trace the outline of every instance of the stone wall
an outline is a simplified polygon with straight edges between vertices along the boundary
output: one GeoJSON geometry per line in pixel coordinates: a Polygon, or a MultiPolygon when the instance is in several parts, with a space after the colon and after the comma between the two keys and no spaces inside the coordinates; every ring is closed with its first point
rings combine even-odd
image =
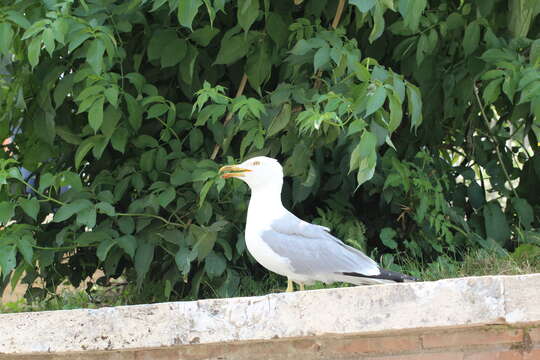
{"type": "Polygon", "coordinates": [[[540,274],[522,276],[505,276],[452,279],[433,282],[384,285],[275,294],[259,297],[207,300],[131,306],[90,310],[78,310],[0,315],[0,359],[108,359],[129,360],[156,359],[352,359],[407,360],[540,360],[540,274]]]}

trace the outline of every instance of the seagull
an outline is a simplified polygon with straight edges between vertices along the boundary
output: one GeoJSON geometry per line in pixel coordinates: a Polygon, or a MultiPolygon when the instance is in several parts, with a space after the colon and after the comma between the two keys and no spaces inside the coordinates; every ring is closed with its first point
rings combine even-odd
{"type": "Polygon", "coordinates": [[[222,178],[237,178],[247,183],[251,190],[251,197],[249,202],[245,232],[246,246],[251,255],[265,268],[288,278],[287,292],[293,291],[293,281],[300,284],[300,289],[304,290],[304,284],[310,285],[317,281],[326,283],[345,282],[357,285],[366,285],[395,282],[416,281],[413,277],[381,268],[376,262],[359,250],[347,245],[331,234],[329,228],[304,221],[294,215],[283,206],[281,199],[283,180],[283,168],[277,160],[269,157],[259,156],[245,161],[238,165],[227,165],[219,169],[222,178]]]}

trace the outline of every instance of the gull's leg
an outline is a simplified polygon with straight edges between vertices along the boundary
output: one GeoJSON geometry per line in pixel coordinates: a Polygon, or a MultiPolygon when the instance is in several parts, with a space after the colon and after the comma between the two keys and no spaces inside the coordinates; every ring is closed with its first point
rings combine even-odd
{"type": "Polygon", "coordinates": [[[287,287],[286,292],[293,292],[294,290],[293,284],[292,279],[291,281],[288,277],[287,285],[288,283],[287,287]]]}
{"type": "Polygon", "coordinates": [[[304,291],[305,290],[304,285],[304,283],[300,283],[300,291],[304,291]]]}

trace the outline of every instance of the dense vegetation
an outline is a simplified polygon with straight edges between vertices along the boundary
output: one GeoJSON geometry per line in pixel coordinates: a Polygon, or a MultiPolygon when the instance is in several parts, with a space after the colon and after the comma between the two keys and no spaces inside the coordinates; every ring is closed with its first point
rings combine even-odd
{"type": "Polygon", "coordinates": [[[107,286],[112,278],[124,277],[146,301],[200,297],[211,292],[215,297],[236,295],[245,280],[260,281],[265,273],[246,252],[243,234],[248,188],[242,183],[218,178],[218,166],[262,154],[278,158],[286,166],[285,202],[298,216],[329,226],[345,241],[364,250],[390,268],[401,269],[405,258],[428,266],[447,256],[458,258],[471,249],[530,256],[536,262],[540,254],[539,183],[540,175],[540,39],[539,4],[534,0],[286,0],[64,0],[2,0],[0,10],[0,137],[14,140],[3,149],[0,168],[0,291],[10,283],[43,281],[46,290],[31,286],[27,297],[40,297],[66,280],[75,286],[98,269],[104,270],[99,285],[107,286]]]}

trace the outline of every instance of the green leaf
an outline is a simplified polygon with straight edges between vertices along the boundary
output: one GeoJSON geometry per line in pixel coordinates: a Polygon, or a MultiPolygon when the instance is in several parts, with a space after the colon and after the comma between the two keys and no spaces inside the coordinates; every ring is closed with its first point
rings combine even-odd
{"type": "Polygon", "coordinates": [[[482,95],[485,105],[487,105],[491,104],[497,100],[501,92],[501,86],[500,86],[504,79],[500,78],[490,81],[489,83],[485,88],[482,95]]]}
{"type": "Polygon", "coordinates": [[[135,253],[137,248],[137,240],[134,236],[130,235],[124,235],[116,239],[116,241],[117,245],[125,251],[132,259],[135,257],[135,253]]]}
{"type": "Polygon", "coordinates": [[[259,0],[238,0],[237,15],[237,19],[238,23],[246,33],[250,28],[257,18],[259,14],[259,0]]]}
{"type": "Polygon", "coordinates": [[[139,135],[133,142],[133,144],[138,148],[142,148],[140,149],[147,148],[155,148],[159,146],[159,143],[157,139],[148,135],[139,135]]]}
{"type": "Polygon", "coordinates": [[[169,106],[165,104],[153,104],[148,111],[147,116],[148,119],[150,119],[158,117],[162,115],[168,111],[169,110],[169,106]]]}
{"type": "Polygon", "coordinates": [[[105,50],[105,46],[102,40],[98,38],[92,40],[87,50],[86,57],[86,61],[92,69],[96,74],[101,74],[103,65],[103,58],[105,50]]]}
{"type": "Polygon", "coordinates": [[[70,36],[70,39],[68,47],[68,53],[72,53],[75,50],[83,43],[87,40],[92,37],[91,33],[85,30],[79,30],[81,31],[77,32],[70,36]]]}
{"type": "Polygon", "coordinates": [[[327,46],[323,46],[317,50],[314,56],[314,72],[315,72],[330,62],[330,48],[327,46]]]}
{"type": "Polygon", "coordinates": [[[30,65],[31,65],[33,69],[39,62],[40,53],[41,49],[41,38],[39,37],[34,37],[28,46],[28,57],[30,65]]]}
{"type": "MultiPolygon", "coordinates": [[[[378,1],[375,6],[375,11],[374,9],[373,17],[374,25],[371,32],[369,36],[369,42],[372,43],[376,40],[381,36],[385,28],[384,11],[383,7],[378,1]]],[[[413,0],[420,2],[426,0],[413,0]]]]}
{"type": "Polygon", "coordinates": [[[167,2],[169,0],[154,0],[153,2],[153,6],[150,12],[153,12],[157,10],[167,2]]]}
{"type": "Polygon", "coordinates": [[[4,201],[0,203],[0,225],[4,225],[5,226],[13,217],[16,204],[4,201]]]}
{"type": "Polygon", "coordinates": [[[271,72],[272,65],[271,61],[271,57],[267,47],[265,44],[260,44],[258,51],[248,57],[246,65],[246,73],[248,77],[248,80],[252,88],[259,92],[261,85],[269,79],[271,72]]]}
{"type": "MultiPolygon", "coordinates": [[[[170,43],[178,39],[177,34],[173,31],[158,29],[153,33],[151,38],[148,44],[147,52],[149,61],[156,60],[161,58],[163,50],[168,47],[170,43]]],[[[143,86],[141,84],[136,87],[139,89],[143,86]]]]}
{"type": "Polygon", "coordinates": [[[284,103],[281,110],[277,116],[273,118],[266,132],[267,137],[273,136],[282,130],[287,126],[290,121],[291,117],[291,107],[290,103],[284,103]]]}
{"type": "Polygon", "coordinates": [[[199,113],[197,117],[197,121],[195,122],[194,126],[204,126],[210,117],[215,121],[225,114],[227,109],[226,105],[216,104],[210,104],[212,105],[205,106],[199,113]]]}
{"type": "Polygon", "coordinates": [[[310,51],[313,49],[313,44],[309,42],[304,39],[300,39],[295,45],[291,51],[290,51],[292,55],[301,56],[305,55],[310,51]]]}
{"type": "Polygon", "coordinates": [[[239,34],[231,37],[229,39],[223,38],[220,49],[214,64],[220,64],[229,65],[234,63],[246,55],[249,47],[246,39],[243,34],[239,34]]]}
{"type": "Polygon", "coordinates": [[[170,183],[175,186],[180,186],[184,184],[192,181],[192,176],[190,172],[184,169],[180,168],[176,168],[172,174],[171,177],[170,183]]]}
{"type": "Polygon", "coordinates": [[[129,134],[127,129],[122,127],[121,128],[117,128],[114,132],[112,137],[111,138],[111,143],[114,149],[122,153],[124,153],[128,138],[129,134]]]}
{"type": "Polygon", "coordinates": [[[266,17],[266,31],[270,37],[276,44],[278,48],[284,47],[287,43],[288,36],[289,32],[288,27],[279,13],[274,12],[270,12],[266,17]]]}
{"type": "Polygon", "coordinates": [[[484,206],[483,211],[484,218],[485,222],[485,229],[487,237],[492,239],[502,246],[507,242],[510,237],[510,230],[505,216],[501,209],[500,204],[496,201],[491,201],[484,206]]]}
{"type": "Polygon", "coordinates": [[[116,129],[118,123],[123,114],[121,110],[116,108],[111,105],[108,105],[104,113],[104,121],[101,126],[101,132],[108,138],[112,137],[116,129]]]}
{"type": "Polygon", "coordinates": [[[105,98],[101,95],[97,100],[91,107],[88,113],[88,120],[91,127],[94,131],[95,132],[97,132],[101,126],[103,121],[103,107],[105,98]]]}
{"type": "Polygon", "coordinates": [[[191,225],[190,228],[191,233],[196,242],[194,248],[197,252],[197,257],[198,261],[202,261],[210,252],[212,250],[217,239],[217,232],[209,229],[194,225],[191,225]]]}
{"type": "Polygon", "coordinates": [[[463,40],[463,47],[465,55],[469,55],[473,53],[477,48],[479,44],[480,38],[480,26],[477,21],[473,21],[467,25],[464,35],[463,40]]]}
{"type": "Polygon", "coordinates": [[[46,174],[42,174],[39,182],[39,186],[38,190],[39,192],[43,192],[43,191],[51,186],[55,183],[55,176],[49,173],[44,173],[46,174]]]}
{"type": "Polygon", "coordinates": [[[395,230],[391,228],[386,227],[382,229],[380,234],[380,238],[384,245],[392,250],[397,249],[398,245],[396,241],[393,239],[395,238],[397,234],[395,230]]]}
{"type": "Polygon", "coordinates": [[[182,61],[180,65],[180,74],[181,80],[188,84],[192,84],[193,78],[196,62],[198,55],[198,51],[196,47],[188,43],[187,50],[186,49],[187,54],[182,61]]]}
{"type": "Polygon", "coordinates": [[[161,66],[162,68],[174,66],[181,62],[185,56],[187,48],[187,44],[186,40],[176,38],[168,44],[161,49],[161,66]]]}
{"type": "Polygon", "coordinates": [[[77,199],[70,203],[61,206],[58,210],[54,215],[53,222],[60,222],[64,221],[68,219],[75,214],[80,212],[85,209],[92,207],[93,203],[86,199],[77,199]]]}
{"type": "Polygon", "coordinates": [[[386,90],[383,86],[379,86],[371,95],[368,95],[368,98],[366,106],[366,113],[365,115],[366,117],[372,114],[383,106],[384,103],[387,95],[386,90]]]}
{"type": "Polygon", "coordinates": [[[78,147],[75,154],[75,165],[77,169],[79,168],[82,161],[88,153],[95,145],[96,144],[93,137],[84,140],[78,147]]]}
{"type": "Polygon", "coordinates": [[[360,132],[367,126],[366,122],[362,119],[355,119],[349,126],[347,132],[347,136],[350,136],[360,132]]]}
{"type": "Polygon", "coordinates": [[[12,10],[5,11],[7,15],[8,14],[7,18],[24,29],[28,29],[31,25],[27,18],[20,13],[16,11],[12,10]]]}
{"type": "Polygon", "coordinates": [[[154,149],[150,149],[152,150],[147,151],[142,154],[140,158],[139,165],[142,170],[146,172],[150,172],[153,169],[154,165],[155,154],[156,150],[154,149]]]}
{"type": "Polygon", "coordinates": [[[60,43],[64,45],[65,45],[65,38],[67,34],[68,36],[69,30],[69,22],[65,19],[61,17],[55,20],[52,25],[52,32],[53,30],[55,40],[60,43]]]}
{"type": "Polygon", "coordinates": [[[402,104],[399,97],[395,93],[391,93],[388,94],[390,114],[390,121],[388,125],[388,131],[391,133],[397,129],[401,123],[403,117],[403,113],[402,104]]]}
{"type": "Polygon", "coordinates": [[[65,171],[60,174],[59,178],[59,182],[61,187],[65,186],[69,186],[78,192],[81,192],[83,189],[83,187],[80,176],[79,174],[71,171],[65,171]]]}
{"type": "Polygon", "coordinates": [[[349,3],[357,7],[360,12],[366,13],[374,7],[376,3],[376,0],[349,0],[349,3]]]}
{"type": "Polygon", "coordinates": [[[104,91],[104,94],[108,102],[115,107],[117,107],[118,104],[118,100],[119,90],[117,86],[113,86],[108,88],[104,91]]]}
{"type": "Polygon", "coordinates": [[[96,209],[105,214],[111,217],[117,216],[116,215],[116,214],[114,206],[107,202],[100,202],[96,204],[96,209]]]}
{"type": "Polygon", "coordinates": [[[204,202],[208,192],[213,185],[214,185],[214,181],[209,181],[205,183],[201,189],[199,195],[199,202],[198,204],[200,208],[202,206],[204,202]]]}
{"type": "Polygon", "coordinates": [[[420,37],[417,45],[416,58],[417,65],[420,66],[423,61],[426,54],[429,54],[428,36],[426,34],[422,34],[420,37]]]}
{"type": "Polygon", "coordinates": [[[2,275],[2,281],[6,281],[6,280],[11,273],[11,271],[15,268],[16,264],[16,251],[15,246],[0,245],[0,267],[2,275]]]}
{"type": "Polygon", "coordinates": [[[129,114],[128,120],[133,129],[137,131],[141,127],[142,123],[142,115],[143,111],[142,107],[138,101],[131,95],[126,93],[124,96],[127,106],[129,114]]]}
{"type": "Polygon", "coordinates": [[[203,47],[204,47],[208,46],[214,37],[219,33],[219,29],[216,28],[209,25],[208,25],[196,30],[190,35],[190,39],[199,45],[203,47]]]}
{"type": "Polygon", "coordinates": [[[95,227],[97,214],[96,213],[96,207],[92,206],[83,209],[77,213],[76,223],[82,225],[86,226],[86,227],[91,229],[95,227]]]}
{"type": "Polygon", "coordinates": [[[413,31],[417,31],[422,15],[427,5],[427,0],[399,0],[399,6],[398,8],[400,13],[404,19],[404,25],[413,31]]]}
{"type": "Polygon", "coordinates": [[[19,201],[21,207],[26,214],[30,217],[35,220],[37,220],[37,217],[40,207],[39,201],[35,197],[27,199],[23,198],[22,197],[19,201]]]}
{"type": "Polygon", "coordinates": [[[188,274],[190,270],[191,266],[191,261],[194,260],[193,252],[189,251],[190,250],[186,247],[181,246],[175,256],[175,262],[180,272],[186,277],[188,274]]]}
{"type": "Polygon", "coordinates": [[[359,81],[366,82],[370,81],[371,75],[367,68],[359,62],[354,63],[354,72],[359,81]]]}
{"type": "Polygon", "coordinates": [[[9,23],[5,22],[7,23],[0,23],[0,54],[7,55],[9,52],[11,48],[14,33],[12,27],[9,23]]]}
{"type": "Polygon", "coordinates": [[[496,70],[490,70],[486,72],[481,76],[481,80],[492,80],[504,76],[504,71],[499,69],[494,69],[496,70]]]}
{"type": "Polygon", "coordinates": [[[411,120],[411,129],[415,129],[421,124],[423,120],[422,115],[422,99],[420,94],[420,90],[415,86],[407,82],[407,86],[408,110],[411,120]]]}
{"type": "Polygon", "coordinates": [[[224,272],[226,268],[227,263],[225,258],[221,254],[211,251],[205,259],[205,264],[204,268],[206,272],[211,278],[221,276],[224,272]]]}
{"type": "Polygon", "coordinates": [[[193,152],[200,148],[202,145],[204,140],[202,131],[197,128],[195,128],[190,131],[189,136],[189,142],[191,151],[193,152]]]}
{"type": "Polygon", "coordinates": [[[369,131],[365,130],[362,135],[360,142],[351,155],[350,168],[350,172],[358,168],[357,177],[358,186],[369,180],[373,177],[375,169],[377,157],[376,149],[377,143],[377,136],[369,131]]]}
{"type": "Polygon", "coordinates": [[[98,258],[101,262],[105,261],[110,250],[116,243],[113,239],[106,239],[102,241],[101,241],[97,248],[96,254],[98,258]]]}
{"type": "Polygon", "coordinates": [[[531,205],[525,199],[519,198],[512,198],[511,203],[517,214],[519,218],[521,224],[525,230],[530,230],[532,226],[534,219],[534,211],[531,205]]]}
{"type": "Polygon", "coordinates": [[[141,287],[143,281],[150,268],[154,255],[154,245],[146,241],[139,239],[137,249],[135,254],[134,263],[135,268],[137,275],[137,287],[141,287]]]}
{"type": "Polygon", "coordinates": [[[479,209],[485,202],[485,195],[484,191],[481,186],[476,183],[476,181],[472,181],[468,187],[467,188],[467,196],[469,197],[469,201],[472,207],[476,209],[479,209]]]}
{"type": "Polygon", "coordinates": [[[118,221],[118,226],[120,230],[121,231],[125,234],[132,234],[135,228],[135,224],[133,218],[130,216],[122,216],[118,221]]]}
{"type": "Polygon", "coordinates": [[[158,195],[157,199],[160,206],[165,208],[168,205],[176,198],[176,192],[174,188],[173,187],[169,187],[163,191],[158,195]]]}
{"type": "Polygon", "coordinates": [[[530,59],[530,63],[533,65],[536,65],[540,63],[540,39],[537,39],[532,42],[530,49],[530,53],[529,55],[530,59]]]}
{"type": "MultiPolygon", "coordinates": [[[[94,85],[84,89],[84,90],[79,93],[75,100],[81,102],[87,99],[92,97],[95,98],[94,95],[97,95],[102,93],[105,89],[102,85],[94,85]]],[[[79,113],[83,112],[84,110],[79,109],[78,112],[79,113]]],[[[82,105],[79,106],[82,107],[82,105]]]]}
{"type": "Polygon", "coordinates": [[[54,36],[52,28],[49,27],[44,30],[42,34],[42,39],[46,50],[49,54],[51,56],[54,51],[55,47],[54,36]]]}
{"type": "Polygon", "coordinates": [[[33,263],[33,245],[35,244],[35,240],[33,238],[30,234],[27,233],[23,235],[17,240],[17,247],[19,251],[23,256],[24,260],[30,265],[34,264],[33,263]]]}
{"type": "Polygon", "coordinates": [[[42,19],[42,20],[37,21],[30,26],[24,33],[22,36],[21,40],[25,40],[41,32],[45,29],[46,25],[50,24],[50,20],[46,19],[42,19]]]}
{"type": "Polygon", "coordinates": [[[199,8],[203,3],[202,0],[179,0],[178,8],[178,12],[177,14],[179,23],[183,26],[188,28],[192,31],[192,23],[194,19],[198,12],[199,8]]]}

